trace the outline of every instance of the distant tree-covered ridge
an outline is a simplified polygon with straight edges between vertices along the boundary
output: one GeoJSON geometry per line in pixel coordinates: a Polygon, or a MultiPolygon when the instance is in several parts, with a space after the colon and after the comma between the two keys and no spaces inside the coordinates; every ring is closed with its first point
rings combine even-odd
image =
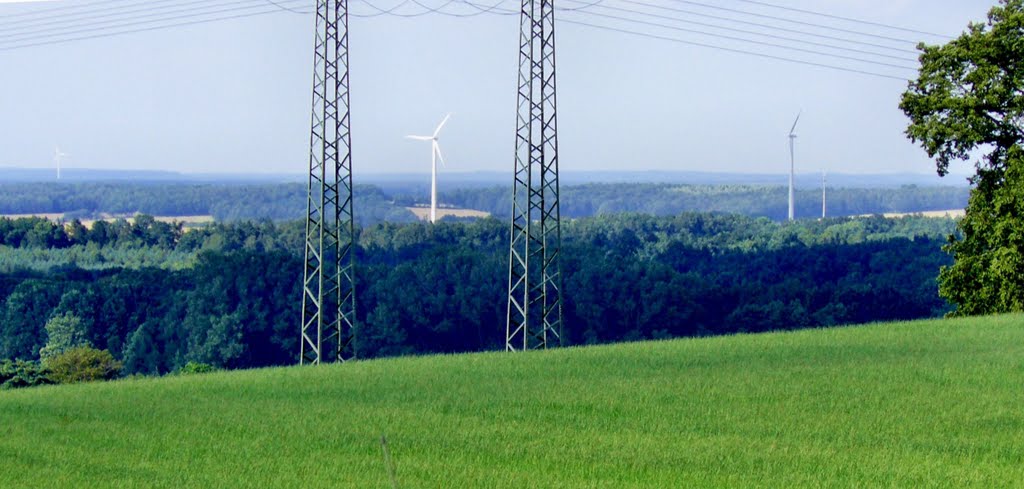
{"type": "MultiPolygon", "coordinates": [[[[768,218],[779,221],[787,219],[788,188],[778,186],[726,185],[694,185],[639,183],[602,184],[563,186],[560,197],[562,217],[580,217],[627,212],[643,213],[662,216],[688,212],[721,212],[768,218]]],[[[928,211],[962,209],[966,206],[970,189],[966,187],[921,187],[909,185],[898,188],[826,188],[826,216],[853,216],[888,213],[911,213],[928,211]]],[[[486,211],[496,216],[509,216],[511,209],[511,189],[504,187],[462,189],[442,193],[441,200],[452,205],[486,211]]],[[[821,188],[797,188],[795,201],[797,218],[820,218],[822,210],[821,188]]]]}
{"type": "MultiPolygon", "coordinates": [[[[938,316],[949,310],[938,294],[935,278],[939,267],[950,263],[940,247],[955,226],[954,220],[913,217],[897,219],[865,218],[777,223],[766,218],[690,213],[666,217],[626,214],[568,220],[564,223],[565,343],[584,344],[653,338],[722,334],[938,316]]],[[[301,288],[303,222],[251,222],[217,224],[187,232],[142,216],[133,223],[119,222],[99,234],[38,219],[0,220],[0,359],[35,360],[48,344],[47,322],[71,323],[82,342],[110,352],[126,374],[161,374],[179,370],[192,361],[220,368],[244,368],[296,362],[301,288]]],[[[356,346],[361,357],[500,349],[503,343],[508,265],[508,223],[497,218],[466,222],[380,224],[360,229],[357,251],[359,329],[356,346]]]]}
{"type": "MultiPolygon", "coordinates": [[[[0,183],[0,214],[20,214],[43,213],[64,215],[68,220],[94,218],[103,214],[130,215],[138,212],[159,216],[209,215],[220,221],[267,219],[278,221],[302,219],[306,211],[306,187],[301,184],[93,183],[60,184],[50,183],[0,183]]],[[[683,212],[725,212],[782,220],[786,217],[787,191],[784,187],[737,185],[692,185],[645,183],[610,183],[562,186],[561,215],[571,218],[626,212],[636,212],[657,215],[674,215],[683,212]]],[[[828,189],[828,216],[847,216],[894,212],[908,213],[939,210],[962,209],[967,205],[968,187],[926,187],[906,186],[899,188],[854,189],[850,188],[828,189]]],[[[429,203],[429,194],[410,194],[403,186],[387,192],[374,186],[356,185],[356,221],[365,226],[383,222],[411,222],[417,219],[406,207],[429,203]]],[[[442,192],[439,198],[441,205],[484,211],[499,217],[508,216],[511,208],[510,185],[483,188],[465,188],[442,192]]],[[[816,218],[821,216],[821,188],[799,188],[796,201],[798,218],[816,218]]]]}
{"type": "MultiPolygon", "coordinates": [[[[12,183],[0,184],[0,214],[64,214],[68,219],[97,217],[103,214],[128,215],[139,213],[158,216],[186,216],[209,215],[220,221],[233,221],[257,219],[292,220],[305,216],[307,201],[306,185],[294,183],[271,184],[201,183],[157,183],[97,182],[64,184],[50,183],[12,183]]],[[[405,208],[396,205],[376,187],[357,184],[355,191],[359,207],[357,219],[361,224],[367,225],[383,221],[408,222],[416,220],[415,216],[405,208]]]]}

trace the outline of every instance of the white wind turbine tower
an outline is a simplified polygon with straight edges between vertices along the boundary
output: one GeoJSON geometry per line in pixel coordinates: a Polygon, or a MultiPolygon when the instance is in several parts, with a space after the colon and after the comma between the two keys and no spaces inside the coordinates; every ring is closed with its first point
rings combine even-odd
{"type": "Polygon", "coordinates": [[[424,141],[431,141],[432,145],[431,156],[432,161],[431,172],[431,200],[430,223],[436,222],[437,194],[436,196],[437,159],[444,165],[444,160],[441,153],[439,145],[439,135],[442,129],[452,114],[448,114],[437,127],[432,136],[421,136],[411,135],[405,136],[409,139],[424,141]]]}
{"type": "Polygon", "coordinates": [[[826,171],[822,169],[822,219],[826,219],[826,171]]]}
{"type": "Polygon", "coordinates": [[[795,140],[797,136],[795,133],[795,129],[802,113],[802,111],[797,115],[789,134],[789,144],[791,156],[791,166],[789,178],[788,220],[792,221],[794,220],[795,213],[794,198],[794,185],[795,163],[795,140]]]}
{"type": "Polygon", "coordinates": [[[54,153],[54,161],[56,166],[57,174],[57,179],[60,180],[61,178],[61,172],[62,162],[65,158],[69,156],[68,154],[63,152],[57,146],[54,153]]]}

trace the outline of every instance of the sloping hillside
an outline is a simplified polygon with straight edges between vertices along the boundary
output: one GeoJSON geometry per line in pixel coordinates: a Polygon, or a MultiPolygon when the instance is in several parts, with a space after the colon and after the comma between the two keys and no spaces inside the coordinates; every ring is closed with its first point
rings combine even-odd
{"type": "Polygon", "coordinates": [[[519,354],[498,353],[385,360],[310,368],[282,368],[0,392],[0,487],[391,487],[379,439],[386,434],[399,487],[873,487],[1022,487],[1024,476],[1024,315],[959,320],[927,321],[799,332],[631,344],[519,354]]]}

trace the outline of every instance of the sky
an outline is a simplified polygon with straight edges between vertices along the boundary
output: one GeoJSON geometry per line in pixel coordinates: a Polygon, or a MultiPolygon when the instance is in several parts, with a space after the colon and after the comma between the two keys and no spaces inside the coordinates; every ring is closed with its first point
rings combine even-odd
{"type": "MultiPolygon", "coordinates": [[[[713,37],[601,17],[641,9],[637,2],[651,4],[647,12],[765,32],[780,32],[669,11],[675,9],[860,39],[887,46],[914,49],[912,44],[848,34],[700,6],[685,0],[606,0],[583,9],[556,13],[559,151],[561,170],[570,172],[634,170],[782,173],[789,170],[788,131],[798,111],[797,167],[799,172],[882,173],[934,173],[934,163],[902,134],[908,122],[897,105],[914,71],[722,39],[741,34],[688,24],[673,25],[719,33],[713,37]],[[835,65],[898,77],[894,79],[841,71],[579,25],[572,20],[768,55],[835,65]]],[[[74,5],[82,9],[138,4],[130,0],[57,0],[38,3],[0,2],[0,167],[51,168],[55,146],[69,154],[64,167],[164,170],[198,173],[304,173],[308,167],[312,67],[313,15],[284,11],[241,19],[9,50],[16,37],[51,32],[23,24],[33,11],[74,5]]],[[[416,17],[353,17],[350,27],[354,173],[430,172],[430,144],[404,139],[407,134],[428,134],[448,112],[453,114],[439,141],[448,165],[443,171],[511,171],[513,165],[519,18],[511,14],[457,18],[433,14],[416,17]]],[[[958,35],[970,21],[981,21],[996,0],[764,0],[772,4],[950,35],[958,35]]],[[[704,0],[699,3],[914,41],[943,42],[943,38],[885,29],[734,0],[704,0]]],[[[915,54],[859,45],[865,49],[911,59],[871,58],[916,67],[915,54]]],[[[427,5],[464,13],[474,10],[440,0],[421,0],[427,5]]],[[[375,12],[364,0],[351,0],[354,14],[375,12]]],[[[586,6],[577,0],[557,0],[560,9],[586,6]]],[[[669,24],[673,21],[629,14],[648,23],[669,24]]],[[[396,12],[411,13],[423,10],[406,2],[396,12]]],[[[399,0],[372,2],[387,9],[399,0]]],[[[970,166],[962,163],[953,172],[968,173],[970,166]]],[[[848,57],[871,57],[843,50],[848,57]]]]}

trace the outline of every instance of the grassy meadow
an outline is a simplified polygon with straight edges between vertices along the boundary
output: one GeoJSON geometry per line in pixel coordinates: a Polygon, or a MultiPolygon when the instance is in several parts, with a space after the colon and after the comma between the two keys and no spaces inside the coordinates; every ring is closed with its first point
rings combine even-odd
{"type": "Polygon", "coordinates": [[[392,487],[379,438],[386,433],[398,487],[1024,487],[1024,315],[938,320],[768,334],[638,343],[515,354],[495,353],[379,360],[318,367],[295,367],[0,391],[0,487],[392,487]]]}

